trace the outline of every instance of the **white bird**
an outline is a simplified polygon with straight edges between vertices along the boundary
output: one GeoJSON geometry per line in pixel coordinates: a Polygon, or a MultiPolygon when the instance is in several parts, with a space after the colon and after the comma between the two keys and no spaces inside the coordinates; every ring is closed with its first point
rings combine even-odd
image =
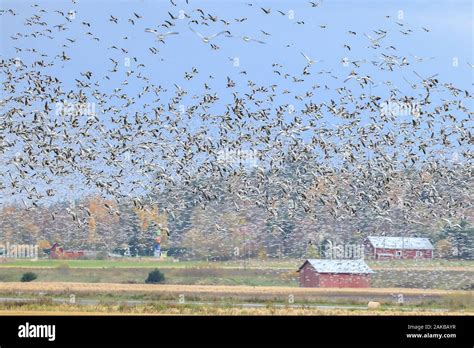
{"type": "Polygon", "coordinates": [[[452,227],[450,228],[454,227],[462,229],[462,227],[458,224],[453,224],[450,220],[445,218],[440,218],[444,221],[448,223],[449,227],[452,227]]]}
{"type": "Polygon", "coordinates": [[[377,37],[379,38],[373,38],[370,36],[364,33],[364,36],[368,38],[371,41],[372,45],[373,48],[380,47],[380,42],[378,42],[386,36],[386,34],[382,34],[384,35],[377,37]]]}
{"type": "Polygon", "coordinates": [[[256,39],[251,38],[247,36],[241,36],[240,38],[246,42],[250,42],[253,41],[257,42],[261,44],[263,44],[267,43],[256,39]]]}
{"type": "Polygon", "coordinates": [[[409,54],[418,62],[422,62],[426,60],[430,60],[435,58],[433,57],[420,57],[415,55],[409,54]]]}
{"type": "Polygon", "coordinates": [[[355,78],[358,76],[356,72],[354,71],[352,71],[344,81],[344,83],[345,83],[350,80],[350,79],[355,78]]]}
{"type": "Polygon", "coordinates": [[[301,52],[300,52],[303,57],[307,60],[308,64],[308,65],[312,65],[316,63],[320,62],[322,61],[318,61],[310,59],[309,56],[308,57],[305,53],[301,52]]]}
{"type": "Polygon", "coordinates": [[[191,31],[192,31],[200,37],[204,43],[208,43],[214,38],[221,35],[227,33],[230,37],[230,32],[228,31],[222,31],[214,34],[210,36],[203,36],[202,34],[190,27],[189,27],[191,31]]]}
{"type": "Polygon", "coordinates": [[[165,33],[160,33],[157,31],[153,29],[148,28],[144,30],[146,32],[155,34],[155,37],[157,41],[160,41],[164,43],[164,40],[167,36],[172,35],[176,35],[180,33],[174,31],[170,31],[165,33]]]}

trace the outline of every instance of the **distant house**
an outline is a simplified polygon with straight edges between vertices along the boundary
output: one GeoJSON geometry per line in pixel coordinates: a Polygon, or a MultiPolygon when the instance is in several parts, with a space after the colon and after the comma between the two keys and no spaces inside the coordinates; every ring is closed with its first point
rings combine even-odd
{"type": "Polygon", "coordinates": [[[374,273],[362,259],[307,259],[298,270],[299,274],[299,283],[300,287],[320,287],[353,288],[365,288],[371,286],[371,274],[374,273]]]}
{"type": "Polygon", "coordinates": [[[364,242],[365,253],[366,257],[377,260],[396,259],[433,259],[433,246],[427,238],[405,237],[368,236],[364,242]]]}
{"type": "Polygon", "coordinates": [[[56,242],[55,242],[52,247],[48,250],[49,256],[50,258],[55,259],[72,259],[91,258],[96,258],[97,256],[97,252],[92,251],[80,250],[66,250],[56,242]]]}

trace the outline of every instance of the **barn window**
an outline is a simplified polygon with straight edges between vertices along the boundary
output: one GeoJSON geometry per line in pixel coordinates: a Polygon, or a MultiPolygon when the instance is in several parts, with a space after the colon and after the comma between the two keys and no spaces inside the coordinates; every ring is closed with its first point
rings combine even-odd
{"type": "Polygon", "coordinates": [[[396,257],[399,258],[402,256],[402,251],[401,250],[397,250],[396,253],[396,257]]]}
{"type": "Polygon", "coordinates": [[[418,258],[422,256],[422,254],[420,250],[417,250],[416,253],[416,257],[418,258]]]}

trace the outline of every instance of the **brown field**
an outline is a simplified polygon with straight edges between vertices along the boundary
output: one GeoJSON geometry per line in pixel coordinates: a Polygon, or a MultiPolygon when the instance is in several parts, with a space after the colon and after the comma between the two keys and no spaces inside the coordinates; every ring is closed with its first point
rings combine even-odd
{"type": "Polygon", "coordinates": [[[262,286],[254,287],[250,286],[180,285],[169,284],[157,285],[146,284],[96,283],[52,282],[32,282],[28,283],[16,282],[9,282],[7,283],[0,283],[0,292],[48,292],[53,293],[57,292],[80,293],[118,293],[123,292],[132,293],[136,292],[143,293],[157,293],[184,294],[188,293],[195,294],[200,294],[211,293],[217,295],[243,294],[254,295],[264,294],[269,295],[312,295],[332,293],[332,294],[351,295],[365,294],[376,295],[398,294],[401,293],[408,295],[430,295],[434,296],[453,295],[470,295],[474,296],[472,291],[454,290],[423,289],[403,288],[363,288],[359,289],[353,288],[306,288],[284,287],[268,287],[262,286]]]}
{"type": "Polygon", "coordinates": [[[76,282],[0,282],[0,295],[11,300],[0,303],[0,315],[85,315],[228,315],[408,315],[474,315],[474,295],[473,291],[405,288],[306,288],[267,286],[189,285],[165,284],[83,283],[76,282]],[[379,301],[382,305],[378,310],[367,309],[367,301],[379,301]],[[397,306],[395,299],[397,294],[403,294],[406,300],[405,307],[397,306]],[[63,302],[73,294],[79,302],[75,303],[63,302]],[[292,305],[288,301],[290,296],[295,300],[292,305]]]}
{"type": "Polygon", "coordinates": [[[426,310],[415,310],[408,312],[394,309],[376,310],[325,309],[303,308],[272,308],[271,306],[264,308],[250,308],[206,307],[188,307],[184,306],[180,307],[157,308],[150,306],[138,306],[125,309],[119,306],[87,306],[57,305],[55,306],[38,308],[38,306],[14,308],[16,309],[0,310],[0,315],[13,315],[38,316],[51,315],[56,316],[69,315],[73,316],[108,315],[116,316],[129,315],[153,316],[158,315],[185,315],[189,316],[196,315],[286,315],[290,316],[311,315],[339,315],[343,316],[358,315],[356,316],[365,315],[393,316],[418,315],[443,316],[474,315],[474,312],[456,311],[442,312],[426,310]]]}

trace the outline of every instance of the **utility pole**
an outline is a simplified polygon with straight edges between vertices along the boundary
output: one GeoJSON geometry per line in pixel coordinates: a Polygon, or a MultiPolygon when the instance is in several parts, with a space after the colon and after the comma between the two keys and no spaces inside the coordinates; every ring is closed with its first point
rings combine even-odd
{"type": "Polygon", "coordinates": [[[403,261],[404,255],[404,238],[402,235],[402,247],[401,258],[403,261]]]}

